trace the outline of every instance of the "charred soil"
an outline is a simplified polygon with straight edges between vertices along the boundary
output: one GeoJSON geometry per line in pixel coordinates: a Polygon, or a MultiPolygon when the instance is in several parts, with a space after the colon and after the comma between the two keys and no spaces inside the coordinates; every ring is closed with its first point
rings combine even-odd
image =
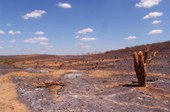
{"type": "Polygon", "coordinates": [[[148,111],[155,112],[155,111],[162,112],[169,112],[170,110],[170,46],[170,42],[164,42],[155,44],[139,46],[113,51],[109,51],[104,53],[78,56],[64,56],[42,55],[9,56],[1,56],[0,59],[0,98],[0,111],[13,111],[17,112],[21,111],[24,112],[28,111],[37,112],[67,112],[71,111],[76,112],[126,112],[134,112],[132,111],[144,112],[148,111]],[[144,50],[147,46],[153,51],[159,51],[158,55],[147,68],[147,86],[142,88],[137,85],[136,81],[137,81],[133,65],[133,59],[132,55],[134,51],[144,50]]]}

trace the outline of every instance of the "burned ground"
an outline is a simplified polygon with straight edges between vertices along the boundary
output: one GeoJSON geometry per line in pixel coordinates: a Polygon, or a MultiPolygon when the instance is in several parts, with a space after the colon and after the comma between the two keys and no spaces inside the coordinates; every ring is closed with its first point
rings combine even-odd
{"type": "Polygon", "coordinates": [[[150,45],[140,46],[114,51],[110,51],[105,53],[79,56],[63,56],[41,55],[9,56],[11,57],[6,56],[0,57],[0,83],[1,81],[0,90],[1,95],[0,106],[0,111],[23,111],[44,112],[48,111],[53,112],[66,112],[72,111],[81,112],[79,111],[87,112],[91,111],[104,112],[122,112],[126,111],[130,112],[135,111],[144,112],[149,111],[153,112],[157,111],[162,112],[169,112],[170,110],[170,47],[170,42],[164,42],[150,45]],[[136,78],[133,65],[132,54],[135,51],[143,50],[147,47],[154,51],[160,51],[157,56],[147,68],[147,87],[143,88],[137,86],[137,84],[131,82],[136,82],[136,78]],[[7,94],[9,90],[12,94],[7,94]]]}

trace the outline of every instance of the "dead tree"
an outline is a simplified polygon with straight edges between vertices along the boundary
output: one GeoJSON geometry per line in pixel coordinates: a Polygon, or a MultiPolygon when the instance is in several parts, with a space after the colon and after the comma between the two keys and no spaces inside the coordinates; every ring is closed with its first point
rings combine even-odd
{"type": "Polygon", "coordinates": [[[138,81],[139,86],[145,87],[146,85],[146,64],[144,62],[144,58],[143,53],[141,50],[137,55],[137,52],[134,52],[133,56],[134,58],[134,67],[138,81]]]}
{"type": "Polygon", "coordinates": [[[144,53],[141,51],[137,52],[139,53],[135,52],[133,53],[134,65],[134,67],[136,74],[139,86],[141,87],[145,87],[146,85],[146,67],[154,58],[158,52],[159,51],[153,52],[151,52],[148,47],[144,52],[144,53]],[[153,54],[155,55],[152,55],[153,54]]]}

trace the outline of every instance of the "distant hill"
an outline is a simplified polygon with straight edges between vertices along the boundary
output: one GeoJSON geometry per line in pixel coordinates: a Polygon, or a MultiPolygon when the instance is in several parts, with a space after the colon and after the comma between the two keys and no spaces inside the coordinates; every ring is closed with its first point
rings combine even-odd
{"type": "Polygon", "coordinates": [[[97,55],[99,56],[103,56],[112,58],[110,57],[117,57],[115,56],[120,57],[124,57],[128,55],[133,55],[131,54],[135,51],[142,51],[146,49],[146,48],[150,48],[149,49],[154,51],[165,52],[170,54],[170,41],[166,41],[166,42],[155,43],[151,44],[142,45],[131,47],[127,47],[123,49],[115,50],[108,51],[97,55]]]}
{"type": "Polygon", "coordinates": [[[121,57],[125,57],[131,55],[133,55],[131,54],[135,51],[145,50],[143,49],[150,48],[152,50],[156,50],[162,52],[169,53],[170,55],[170,41],[166,41],[168,42],[164,42],[149,44],[143,45],[131,47],[127,47],[124,49],[115,50],[107,51],[103,53],[90,55],[83,55],[85,56],[77,55],[78,56],[74,55],[75,56],[69,55],[65,56],[53,55],[46,55],[38,54],[22,55],[6,56],[0,56],[0,59],[17,59],[22,60],[26,59],[28,60],[45,59],[53,59],[60,58],[64,59],[71,58],[80,58],[89,57],[93,56],[101,58],[103,57],[104,58],[110,58],[121,57]]]}

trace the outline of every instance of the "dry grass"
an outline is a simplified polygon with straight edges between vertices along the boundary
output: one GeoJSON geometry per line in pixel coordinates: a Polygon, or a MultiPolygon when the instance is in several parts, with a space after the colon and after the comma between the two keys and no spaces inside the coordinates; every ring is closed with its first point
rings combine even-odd
{"type": "Polygon", "coordinates": [[[90,77],[103,78],[108,78],[114,75],[132,75],[132,72],[122,71],[114,71],[100,70],[94,70],[96,71],[91,71],[89,74],[90,77]]]}
{"type": "Polygon", "coordinates": [[[147,76],[153,76],[162,78],[169,79],[170,79],[170,74],[166,74],[158,73],[147,73],[147,76]]]}
{"type": "Polygon", "coordinates": [[[22,76],[31,78],[36,77],[47,76],[55,78],[60,78],[62,75],[72,72],[71,70],[52,70],[48,73],[35,73],[21,72],[13,72],[11,75],[11,76],[16,77],[22,77],[22,76]]]}
{"type": "Polygon", "coordinates": [[[1,83],[0,88],[0,112],[27,112],[29,111],[27,107],[22,103],[18,100],[17,101],[16,85],[11,81],[11,77],[9,73],[8,75],[2,76],[0,78],[0,85],[1,83]]]}
{"type": "MultiPolygon", "coordinates": [[[[22,77],[22,76],[30,78],[45,76],[49,76],[51,77],[58,78],[62,76],[64,74],[71,72],[71,70],[59,70],[55,71],[55,70],[49,73],[45,74],[41,73],[39,74],[35,73],[21,72],[15,72],[7,74],[3,76],[0,76],[0,85],[1,83],[0,88],[0,112],[28,112],[29,110],[24,104],[17,99],[16,86],[12,81],[12,77],[22,77]]],[[[61,87],[62,86],[57,86],[55,87],[51,87],[51,90],[54,92],[58,91],[61,87]]]]}
{"type": "Polygon", "coordinates": [[[161,88],[154,87],[150,85],[149,85],[145,88],[136,88],[140,91],[142,91],[147,94],[151,94],[151,95],[155,97],[153,98],[164,100],[170,100],[170,96],[169,91],[166,90],[161,88]]]}

